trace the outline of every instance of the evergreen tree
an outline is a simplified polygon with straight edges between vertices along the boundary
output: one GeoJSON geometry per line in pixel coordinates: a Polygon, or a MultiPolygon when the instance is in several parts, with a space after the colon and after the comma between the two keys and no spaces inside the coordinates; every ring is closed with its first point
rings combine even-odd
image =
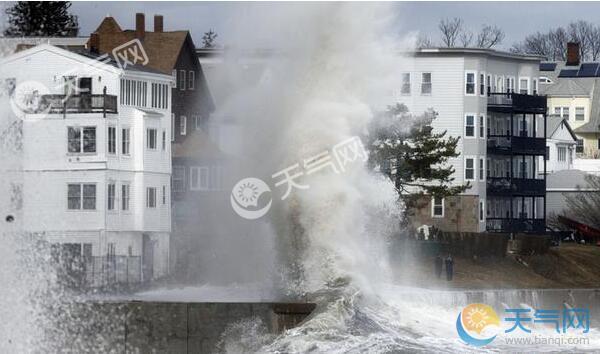
{"type": "Polygon", "coordinates": [[[77,18],[69,13],[71,2],[53,1],[44,2],[40,1],[20,1],[5,10],[8,17],[8,27],[4,32],[4,36],[16,36],[31,37],[35,36],[44,37],[59,37],[76,36],[79,30],[77,18]]]}
{"type": "Polygon", "coordinates": [[[416,208],[422,207],[418,204],[424,195],[432,195],[438,197],[446,197],[460,194],[470,187],[470,184],[456,184],[452,175],[455,171],[453,167],[447,164],[449,158],[458,157],[456,149],[459,138],[446,136],[447,132],[434,132],[431,124],[438,114],[430,109],[420,116],[412,116],[404,104],[397,104],[376,115],[370,126],[368,142],[370,151],[369,165],[373,168],[377,168],[392,179],[401,198],[405,203],[407,215],[416,208]]]}
{"type": "Polygon", "coordinates": [[[207,32],[205,32],[203,38],[202,37],[203,43],[203,47],[206,48],[213,48],[217,45],[215,41],[218,36],[218,34],[211,29],[207,32]]]}

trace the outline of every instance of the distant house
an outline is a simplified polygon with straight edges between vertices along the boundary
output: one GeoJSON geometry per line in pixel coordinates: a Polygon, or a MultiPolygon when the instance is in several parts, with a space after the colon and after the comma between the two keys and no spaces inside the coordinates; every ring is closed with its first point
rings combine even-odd
{"type": "Polygon", "coordinates": [[[566,119],[578,138],[576,149],[577,158],[590,159],[600,159],[600,63],[581,63],[579,55],[579,43],[569,43],[567,56],[569,60],[562,62],[541,62],[540,67],[540,92],[548,97],[548,103],[549,113],[566,119]]]}
{"type": "MultiPolygon", "coordinates": [[[[549,115],[547,118],[547,126],[546,153],[545,157],[546,165],[546,173],[550,174],[558,171],[572,169],[575,155],[575,151],[577,142],[577,138],[566,119],[557,115],[549,115]]],[[[538,173],[543,173],[544,165],[544,161],[541,156],[538,165],[538,173]]]]}

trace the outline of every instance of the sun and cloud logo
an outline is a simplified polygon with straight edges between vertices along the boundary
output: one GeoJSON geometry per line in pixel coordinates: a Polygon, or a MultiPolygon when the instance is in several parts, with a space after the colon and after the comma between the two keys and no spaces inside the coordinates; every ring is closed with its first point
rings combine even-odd
{"type": "Polygon", "coordinates": [[[269,201],[262,207],[258,207],[259,200],[262,194],[266,193],[271,191],[267,184],[263,181],[257,178],[246,178],[241,180],[233,187],[230,199],[233,210],[242,217],[249,220],[257,219],[265,215],[270,209],[272,202],[271,197],[265,199],[269,201]]]}
{"type": "Polygon", "coordinates": [[[479,347],[486,345],[492,342],[500,331],[500,320],[493,308],[485,304],[476,303],[470,304],[464,308],[459,314],[456,322],[456,326],[459,337],[468,344],[479,347]]]}

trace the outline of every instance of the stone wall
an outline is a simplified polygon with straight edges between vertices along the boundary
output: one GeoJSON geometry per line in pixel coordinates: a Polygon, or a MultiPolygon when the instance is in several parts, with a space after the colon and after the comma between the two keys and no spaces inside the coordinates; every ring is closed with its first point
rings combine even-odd
{"type": "Polygon", "coordinates": [[[479,206],[479,196],[471,195],[460,195],[445,198],[444,205],[444,217],[432,217],[432,200],[431,196],[424,196],[418,201],[419,206],[414,210],[409,218],[412,227],[415,228],[425,225],[431,225],[443,231],[464,232],[479,232],[479,222],[478,218],[479,206]]]}
{"type": "Polygon", "coordinates": [[[309,303],[206,303],[132,302],[82,302],[63,307],[56,317],[56,323],[53,327],[56,333],[49,333],[54,339],[57,350],[69,352],[159,353],[211,353],[220,351],[218,345],[224,331],[232,324],[242,320],[259,320],[264,326],[267,333],[277,334],[297,325],[309,316],[317,305],[309,303]]]}

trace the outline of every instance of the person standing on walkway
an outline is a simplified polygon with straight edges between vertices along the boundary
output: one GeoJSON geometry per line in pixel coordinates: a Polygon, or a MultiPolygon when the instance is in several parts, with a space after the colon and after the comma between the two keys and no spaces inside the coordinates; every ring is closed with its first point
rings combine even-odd
{"type": "Polygon", "coordinates": [[[441,254],[437,253],[439,254],[435,257],[435,273],[437,277],[437,278],[441,278],[443,264],[443,260],[441,254]]]}
{"type": "Polygon", "coordinates": [[[454,261],[450,253],[447,257],[445,260],[446,272],[447,277],[447,281],[451,281],[453,277],[453,265],[454,261]]]}

